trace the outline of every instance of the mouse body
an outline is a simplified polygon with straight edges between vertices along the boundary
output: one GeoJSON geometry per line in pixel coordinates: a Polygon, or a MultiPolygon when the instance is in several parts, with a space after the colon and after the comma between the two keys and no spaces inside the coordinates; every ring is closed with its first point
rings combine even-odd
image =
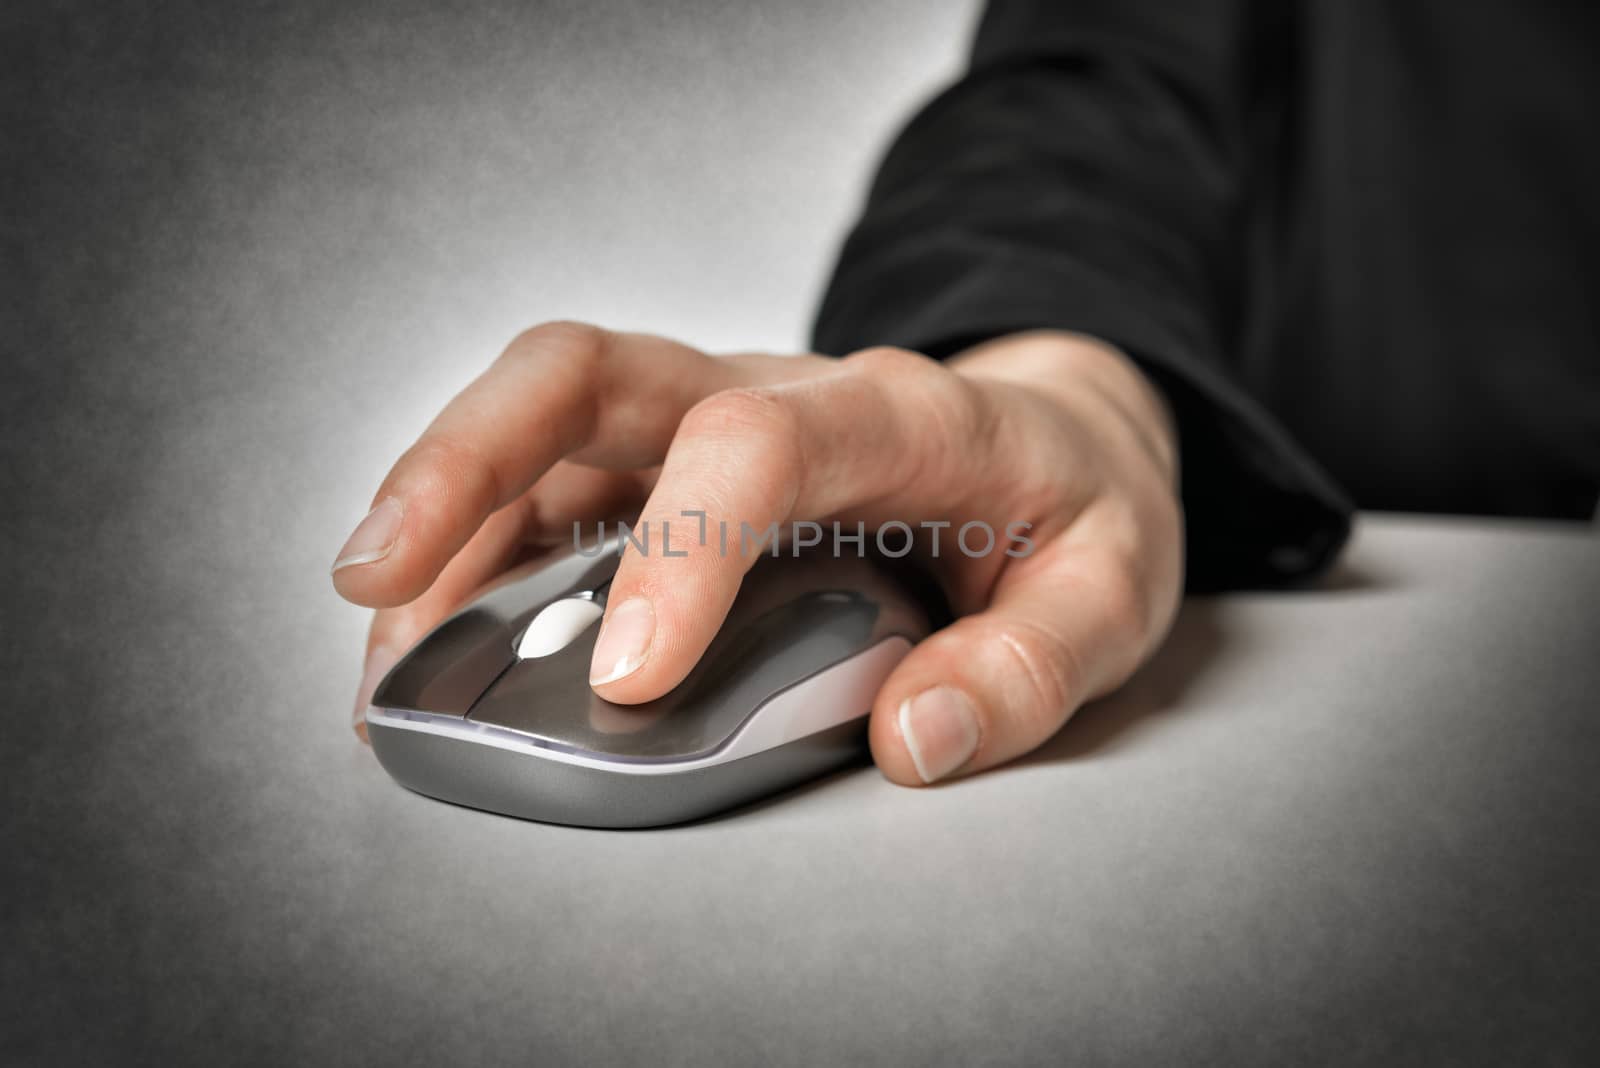
{"type": "Polygon", "coordinates": [[[933,611],[919,587],[874,559],[813,554],[764,556],[751,567],[721,629],[697,665],[673,691],[645,705],[617,705],[598,697],[588,685],[589,666],[609,583],[620,560],[615,538],[591,556],[570,549],[464,607],[421,640],[377,686],[366,718],[368,737],[383,768],[405,787],[442,800],[522,818],[591,827],[632,828],[680,823],[733,808],[857,761],[865,755],[867,714],[884,679],[930,628],[933,611]]]}

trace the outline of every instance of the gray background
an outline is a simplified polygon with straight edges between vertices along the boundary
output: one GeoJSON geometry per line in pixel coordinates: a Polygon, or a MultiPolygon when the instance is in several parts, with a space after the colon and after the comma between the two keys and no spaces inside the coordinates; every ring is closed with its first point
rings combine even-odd
{"type": "Polygon", "coordinates": [[[553,316],[648,328],[716,348],[795,348],[872,163],[892,127],[959,62],[969,3],[7,4],[2,13],[3,370],[4,872],[0,1060],[306,1061],[810,1059],[1176,1061],[1593,1059],[1596,963],[1597,541],[1588,533],[1511,525],[1370,523],[1345,569],[1321,592],[1191,603],[1167,652],[1135,683],[1017,769],[933,792],[899,791],[864,769],[726,819],[660,833],[612,834],[515,823],[402,794],[353,741],[347,725],[365,619],[333,596],[325,568],[392,458],[519,328],[553,316]]]}

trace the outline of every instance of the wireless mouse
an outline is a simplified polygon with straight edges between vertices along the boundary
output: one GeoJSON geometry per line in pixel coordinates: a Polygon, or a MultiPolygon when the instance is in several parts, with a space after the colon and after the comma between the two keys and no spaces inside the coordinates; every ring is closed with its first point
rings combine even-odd
{"type": "Polygon", "coordinates": [[[591,827],[637,828],[684,822],[733,808],[860,760],[866,752],[866,717],[882,682],[937,618],[936,594],[888,560],[815,554],[764,556],[750,569],[722,627],[698,664],[679,686],[656,701],[640,705],[615,705],[597,696],[587,683],[592,649],[619,554],[615,538],[595,556],[568,550],[538,569],[481,597],[438,626],[399,661],[376,689],[366,719],[369,740],[380,763],[402,786],[445,801],[522,818],[591,827]]]}

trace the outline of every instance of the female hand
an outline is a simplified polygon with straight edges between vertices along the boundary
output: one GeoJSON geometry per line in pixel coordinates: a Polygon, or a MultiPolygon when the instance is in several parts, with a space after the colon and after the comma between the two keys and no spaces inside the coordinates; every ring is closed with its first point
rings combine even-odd
{"type": "MultiPolygon", "coordinates": [[[[871,711],[870,740],[876,764],[895,782],[914,786],[1003,764],[1046,741],[1084,701],[1116,688],[1156,648],[1175,614],[1183,582],[1174,434],[1160,398],[1125,356],[1089,338],[1049,331],[1010,335],[940,363],[901,349],[869,349],[846,358],[706,355],[669,340],[556,322],[528,331],[449,405],[395,465],[333,568],[335,588],[354,603],[375,607],[357,723],[378,680],[414,641],[537,544],[568,541],[574,524],[637,513],[638,523],[692,530],[686,510],[760,530],[806,520],[870,531],[894,521],[943,540],[930,564],[959,618],[918,645],[887,679],[871,711]],[[994,551],[973,557],[952,549],[959,528],[977,520],[998,534],[994,551]],[[1024,525],[1032,552],[1008,556],[1005,531],[1024,525]]],[[[687,557],[625,553],[610,589],[591,680],[598,694],[619,704],[654,700],[682,680],[714,637],[755,554],[723,553],[714,538],[681,544],[687,557]]]]}

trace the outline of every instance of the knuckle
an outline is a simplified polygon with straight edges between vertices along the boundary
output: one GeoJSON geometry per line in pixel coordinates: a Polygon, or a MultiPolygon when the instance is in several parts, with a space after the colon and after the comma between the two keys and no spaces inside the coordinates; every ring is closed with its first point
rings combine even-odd
{"type": "Polygon", "coordinates": [[[514,341],[511,350],[593,349],[602,346],[606,331],[593,324],[572,320],[555,320],[545,322],[526,329],[514,341]]]}
{"type": "Polygon", "coordinates": [[[610,332],[596,325],[573,320],[558,320],[540,324],[523,331],[506,350],[505,359],[519,361],[557,362],[572,369],[588,380],[596,378],[610,347],[610,332]]]}
{"type": "Polygon", "coordinates": [[[599,420],[612,376],[608,371],[614,335],[600,326],[573,320],[555,320],[524,330],[506,351],[501,360],[529,365],[552,380],[552,389],[560,390],[582,417],[572,419],[573,445],[588,437],[599,420]]]}
{"type": "Polygon", "coordinates": [[[1131,645],[1142,645],[1151,632],[1153,612],[1140,573],[1139,561],[1132,552],[1117,551],[1108,554],[1106,562],[1100,567],[1096,585],[1100,611],[1110,631],[1131,645]]]}
{"type": "Polygon", "coordinates": [[[846,363],[871,383],[879,394],[884,411],[915,410],[915,423],[905,427],[903,438],[915,444],[914,455],[919,475],[931,472],[942,482],[958,472],[961,460],[971,461],[986,451],[971,446],[989,441],[993,432],[992,412],[974,383],[937,361],[913,351],[888,346],[865,349],[846,358],[846,363]]]}
{"type": "Polygon", "coordinates": [[[1017,710],[1037,720],[1031,724],[1035,734],[1044,734],[1054,730],[1063,718],[1078,702],[1085,686],[1084,667],[1076,650],[1065,640],[1040,623],[1024,620],[1010,620],[995,632],[992,643],[1012,674],[1024,680],[1032,697],[1031,708],[1017,710]]]}
{"type": "Polygon", "coordinates": [[[772,390],[759,387],[740,387],[716,392],[696,403],[685,416],[682,425],[683,432],[696,435],[724,436],[744,439],[762,436],[784,436],[793,434],[796,420],[788,405],[772,390]]]}
{"type": "Polygon", "coordinates": [[[891,347],[876,347],[863,350],[846,358],[846,366],[870,381],[889,397],[909,395],[922,406],[930,406],[950,414],[963,414],[970,399],[966,381],[939,362],[912,351],[891,347]]]}
{"type": "Polygon", "coordinates": [[[431,483],[447,494],[463,496],[475,506],[490,508],[499,500],[499,476],[480,449],[460,438],[447,434],[431,433],[418,441],[407,453],[407,466],[420,473],[424,482],[431,483]]]}
{"type": "Polygon", "coordinates": [[[714,393],[694,405],[680,422],[679,433],[682,437],[718,441],[737,448],[742,456],[740,468],[758,470],[778,484],[792,488],[800,484],[805,464],[805,450],[800,422],[794,411],[777,390],[763,387],[739,387],[714,393]]]}
{"type": "Polygon", "coordinates": [[[877,377],[894,379],[908,377],[939,366],[936,362],[922,355],[909,350],[892,346],[875,346],[860,350],[846,357],[844,363],[855,370],[877,377]]]}

